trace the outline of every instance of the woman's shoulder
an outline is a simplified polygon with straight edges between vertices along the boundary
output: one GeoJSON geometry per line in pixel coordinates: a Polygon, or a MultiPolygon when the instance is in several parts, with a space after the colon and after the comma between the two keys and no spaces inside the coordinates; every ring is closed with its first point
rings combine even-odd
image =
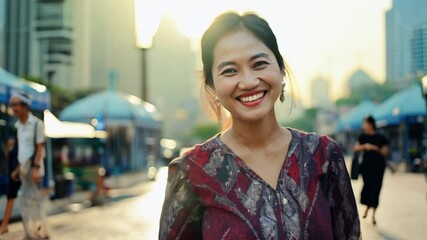
{"type": "Polygon", "coordinates": [[[327,135],[314,132],[306,132],[301,130],[295,129],[290,129],[294,138],[303,146],[307,148],[313,152],[320,147],[327,148],[325,147],[335,146],[339,146],[338,142],[331,137],[327,135]]]}
{"type": "Polygon", "coordinates": [[[308,161],[312,161],[317,167],[316,169],[324,173],[328,172],[329,166],[332,162],[336,162],[342,154],[341,148],[337,141],[336,141],[328,135],[315,133],[316,132],[307,132],[293,129],[292,132],[293,136],[295,139],[292,144],[290,149],[296,157],[300,159],[299,163],[303,163],[308,161]]]}

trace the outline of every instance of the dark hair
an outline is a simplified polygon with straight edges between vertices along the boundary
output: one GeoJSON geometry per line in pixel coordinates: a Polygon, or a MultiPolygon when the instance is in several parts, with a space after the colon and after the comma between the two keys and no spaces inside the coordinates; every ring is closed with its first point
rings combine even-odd
{"type": "Polygon", "coordinates": [[[288,72],[285,66],[285,62],[279,50],[276,38],[272,30],[266,20],[265,20],[254,13],[247,13],[240,15],[235,12],[227,12],[218,16],[208,28],[203,35],[201,42],[202,57],[204,78],[205,96],[216,115],[218,120],[221,120],[221,107],[215,104],[213,91],[214,87],[213,80],[212,67],[214,59],[214,50],[216,45],[221,38],[227,35],[235,32],[243,28],[249,31],[269,48],[273,52],[279,67],[286,76],[288,72]]]}
{"type": "Polygon", "coordinates": [[[375,131],[377,129],[376,125],[376,121],[373,116],[369,115],[367,116],[366,116],[364,120],[372,126],[375,131]]]}
{"type": "Polygon", "coordinates": [[[269,25],[264,19],[253,13],[247,13],[240,15],[234,12],[228,12],[222,14],[217,17],[205,32],[201,40],[202,59],[205,84],[208,86],[213,87],[213,78],[212,74],[213,56],[214,49],[219,40],[223,37],[229,34],[237,31],[243,27],[253,34],[267,46],[274,54],[280,69],[285,72],[285,66],[283,58],[279,51],[276,38],[272,30],[269,25]]]}

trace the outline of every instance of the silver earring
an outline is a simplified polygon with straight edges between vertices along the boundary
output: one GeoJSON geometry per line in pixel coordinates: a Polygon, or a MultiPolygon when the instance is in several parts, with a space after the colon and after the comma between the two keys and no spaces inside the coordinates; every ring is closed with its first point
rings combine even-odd
{"type": "Polygon", "coordinates": [[[280,97],[280,101],[283,103],[285,99],[285,94],[284,96],[285,90],[285,88],[286,84],[284,80],[282,80],[282,91],[280,97]]]}

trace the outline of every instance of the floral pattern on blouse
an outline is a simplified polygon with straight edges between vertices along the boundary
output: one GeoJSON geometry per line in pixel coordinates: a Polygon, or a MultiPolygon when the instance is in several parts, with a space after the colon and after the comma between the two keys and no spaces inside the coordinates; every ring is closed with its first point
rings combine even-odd
{"type": "Polygon", "coordinates": [[[204,143],[196,146],[170,163],[167,187],[160,223],[159,239],[181,239],[185,240],[198,239],[264,239],[268,240],[289,239],[360,239],[360,224],[356,204],[341,149],[335,141],[328,137],[291,129],[292,137],[288,152],[280,173],[277,187],[275,190],[252,170],[221,141],[218,135],[204,143]]]}

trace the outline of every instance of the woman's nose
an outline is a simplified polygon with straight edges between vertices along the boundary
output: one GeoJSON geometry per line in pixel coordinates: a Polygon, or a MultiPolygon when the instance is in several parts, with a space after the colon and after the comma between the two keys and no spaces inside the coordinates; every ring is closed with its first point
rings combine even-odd
{"type": "Polygon", "coordinates": [[[253,89],[257,87],[259,85],[260,81],[259,76],[253,73],[244,73],[239,80],[238,87],[241,89],[253,89]]]}

